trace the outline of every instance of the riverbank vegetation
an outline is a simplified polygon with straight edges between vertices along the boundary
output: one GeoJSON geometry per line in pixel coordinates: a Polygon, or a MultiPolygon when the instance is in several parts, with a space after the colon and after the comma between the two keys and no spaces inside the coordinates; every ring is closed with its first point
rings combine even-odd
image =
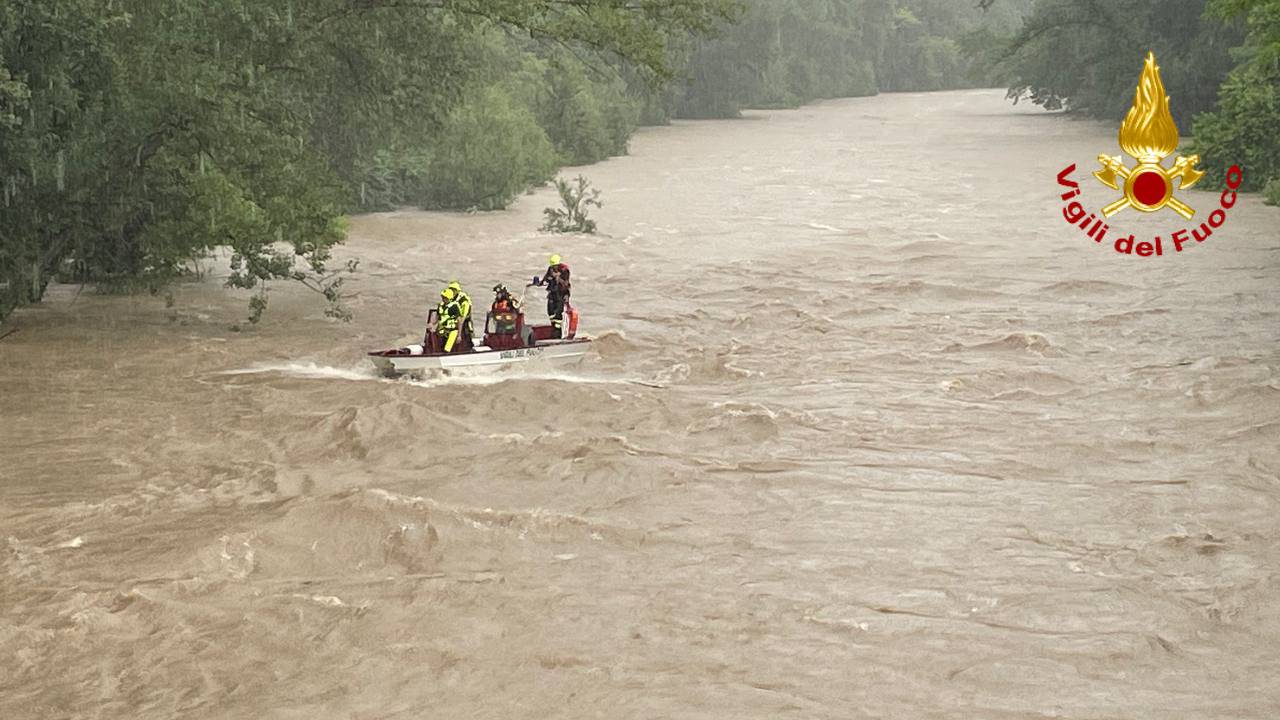
{"type": "Polygon", "coordinates": [[[266,300],[264,282],[297,279],[330,297],[337,293],[331,251],[345,236],[345,214],[402,207],[495,210],[554,177],[560,166],[585,164],[623,153],[636,127],[681,118],[734,117],[744,108],[792,107],[818,98],[1009,84],[1012,97],[1116,120],[1124,113],[1144,48],[1157,50],[1182,128],[1195,127],[1195,147],[1218,179],[1226,162],[1242,162],[1254,189],[1278,175],[1277,0],[709,0],[307,0],[11,0],[0,7],[0,315],[39,299],[54,275],[115,289],[160,289],[217,247],[231,249],[233,273],[227,284],[255,291],[255,314],[266,300]]]}
{"type": "Polygon", "coordinates": [[[231,248],[234,287],[257,289],[256,303],[266,301],[259,284],[281,277],[324,286],[331,249],[345,237],[344,213],[402,203],[434,207],[500,207],[527,186],[547,180],[561,162],[587,162],[620,150],[634,122],[634,109],[617,102],[623,80],[588,74],[588,61],[624,67],[643,84],[673,78],[671,41],[711,31],[736,16],[734,0],[658,0],[627,4],[601,0],[11,0],[0,7],[0,315],[41,298],[50,277],[70,263],[74,276],[107,287],[156,289],[184,273],[193,259],[217,247],[231,248]]]}
{"type": "Polygon", "coordinates": [[[947,0],[756,0],[748,3],[739,22],[718,35],[690,41],[683,63],[687,75],[671,91],[667,115],[678,117],[732,117],[742,108],[792,107],[821,98],[860,96],[893,91],[925,91],[989,86],[994,79],[986,69],[975,64],[966,49],[971,45],[982,47],[991,39],[1015,31],[1030,0],[1014,0],[984,12],[976,3],[947,0]]]}
{"type": "MultiPolygon", "coordinates": [[[[1201,155],[1207,183],[1222,185],[1227,168],[1236,163],[1245,168],[1245,190],[1258,190],[1280,181],[1280,0],[1036,0],[1021,29],[1003,38],[996,37],[978,54],[981,65],[1007,83],[1011,99],[1029,101],[1051,109],[1065,108],[1086,116],[1120,122],[1130,105],[1143,54],[1155,51],[1178,128],[1193,138],[1187,150],[1201,155]]],[[[982,0],[994,9],[1006,0],[982,0]]]]}

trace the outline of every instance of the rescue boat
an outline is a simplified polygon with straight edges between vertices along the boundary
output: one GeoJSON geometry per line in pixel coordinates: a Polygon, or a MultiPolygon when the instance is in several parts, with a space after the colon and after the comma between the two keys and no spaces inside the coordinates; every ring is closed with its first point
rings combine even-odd
{"type": "Polygon", "coordinates": [[[587,354],[593,338],[577,334],[579,312],[566,300],[564,314],[564,333],[559,338],[553,325],[526,325],[523,310],[506,313],[486,313],[483,339],[478,345],[464,334],[452,352],[444,352],[442,339],[436,331],[438,316],[434,308],[428,315],[426,332],[422,343],[405,347],[368,352],[369,359],[385,375],[424,374],[441,371],[494,368],[528,362],[544,362],[562,365],[578,362],[587,354]]]}

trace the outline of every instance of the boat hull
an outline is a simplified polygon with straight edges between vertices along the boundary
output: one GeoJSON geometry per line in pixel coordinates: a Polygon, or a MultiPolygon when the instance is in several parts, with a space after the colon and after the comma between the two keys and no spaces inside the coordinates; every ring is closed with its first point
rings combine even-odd
{"type": "Polygon", "coordinates": [[[559,365],[572,363],[581,360],[587,353],[591,343],[590,338],[577,338],[568,340],[554,340],[542,341],[532,347],[499,350],[480,346],[469,352],[431,354],[423,352],[420,347],[406,348],[369,353],[369,358],[380,371],[390,375],[428,373],[434,371],[443,371],[490,368],[533,362],[547,362],[559,365]]]}

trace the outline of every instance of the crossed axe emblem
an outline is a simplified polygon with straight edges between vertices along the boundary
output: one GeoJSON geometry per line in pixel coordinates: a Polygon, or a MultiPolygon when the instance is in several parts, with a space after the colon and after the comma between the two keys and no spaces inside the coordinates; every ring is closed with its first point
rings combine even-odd
{"type": "Polygon", "coordinates": [[[1159,162],[1160,158],[1144,158],[1131,170],[1121,160],[1121,156],[1108,156],[1104,154],[1097,158],[1103,168],[1093,173],[1098,180],[1109,187],[1123,192],[1125,196],[1103,208],[1102,213],[1107,219],[1128,206],[1143,212],[1154,212],[1167,206],[1185,218],[1190,219],[1196,214],[1193,209],[1173,196],[1173,181],[1176,177],[1179,181],[1178,190],[1191,189],[1205,174],[1195,168],[1200,159],[1198,155],[1176,158],[1172,169],[1165,169],[1159,162]]]}

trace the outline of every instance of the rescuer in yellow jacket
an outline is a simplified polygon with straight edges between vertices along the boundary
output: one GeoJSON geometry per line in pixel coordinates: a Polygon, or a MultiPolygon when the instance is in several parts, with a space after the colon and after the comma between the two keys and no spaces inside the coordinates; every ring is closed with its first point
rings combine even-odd
{"type": "Polygon", "coordinates": [[[447,353],[452,352],[459,339],[460,331],[464,315],[459,299],[458,292],[451,287],[446,287],[441,293],[441,300],[437,308],[437,319],[436,332],[443,345],[442,350],[447,353]]]}
{"type": "Polygon", "coordinates": [[[457,280],[452,280],[448,286],[448,288],[453,290],[461,311],[461,317],[459,325],[461,336],[467,339],[469,345],[473,338],[472,311],[472,301],[470,297],[462,288],[460,284],[457,280]]]}

